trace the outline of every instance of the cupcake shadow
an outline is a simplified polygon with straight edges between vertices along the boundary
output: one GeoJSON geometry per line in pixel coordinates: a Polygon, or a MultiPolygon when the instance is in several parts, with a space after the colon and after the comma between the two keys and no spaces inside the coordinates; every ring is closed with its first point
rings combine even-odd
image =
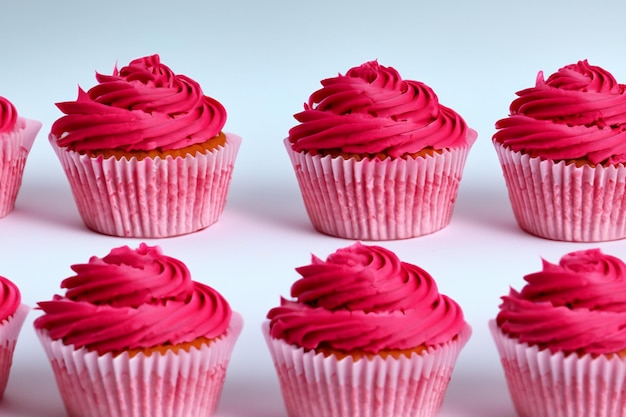
{"type": "Polygon", "coordinates": [[[53,375],[51,373],[43,375],[41,369],[35,367],[19,368],[19,373],[14,371],[5,394],[0,403],[0,417],[4,414],[45,417],[67,417],[67,414],[56,386],[53,375]],[[28,391],[34,395],[14,394],[15,393],[23,393],[28,391]]]}
{"type": "Polygon", "coordinates": [[[474,225],[482,230],[489,229],[493,231],[511,234],[526,235],[526,233],[518,227],[514,217],[506,190],[493,186],[486,186],[486,184],[461,184],[455,207],[452,221],[461,221],[474,225]]]}
{"type": "Polygon", "coordinates": [[[239,184],[231,186],[226,209],[243,213],[247,216],[261,220],[264,224],[269,224],[273,227],[285,228],[300,232],[316,233],[308,218],[299,190],[290,186],[284,182],[266,181],[251,182],[243,185],[239,184]]]}
{"type": "Polygon", "coordinates": [[[78,212],[72,195],[66,184],[50,182],[36,182],[24,184],[23,185],[18,196],[14,211],[11,215],[17,216],[22,215],[28,216],[31,219],[38,219],[43,221],[60,227],[73,229],[77,231],[83,230],[87,230],[82,221],[78,212]]]}
{"type": "MultiPolygon", "coordinates": [[[[240,181],[234,181],[228,196],[227,206],[226,210],[243,213],[248,217],[259,219],[264,223],[283,229],[290,229],[296,232],[319,234],[312,225],[305,208],[300,190],[295,182],[279,181],[272,179],[257,178],[244,184],[240,181]]],[[[452,222],[461,222],[484,230],[489,229],[496,232],[507,234],[528,235],[519,228],[514,217],[506,189],[488,184],[461,183],[453,213],[452,222]]]]}
{"type": "Polygon", "coordinates": [[[470,416],[493,417],[518,417],[518,416],[512,404],[507,386],[502,380],[488,375],[478,379],[475,375],[455,375],[453,378],[446,395],[446,399],[442,408],[441,416],[470,416]]]}
{"type": "Polygon", "coordinates": [[[222,416],[272,417],[287,417],[287,413],[278,386],[278,381],[269,382],[258,378],[248,379],[239,378],[235,379],[227,379],[222,394],[220,401],[215,417],[222,416]],[[245,398],[242,398],[242,393],[245,393],[245,398]]]}

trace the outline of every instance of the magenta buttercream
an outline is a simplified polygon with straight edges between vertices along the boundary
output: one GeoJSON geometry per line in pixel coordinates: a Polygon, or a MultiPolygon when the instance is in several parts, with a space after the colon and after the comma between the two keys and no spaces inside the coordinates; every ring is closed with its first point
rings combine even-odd
{"type": "Polygon", "coordinates": [[[289,139],[295,152],[306,151],[314,154],[325,151],[336,151],[351,154],[363,154],[374,155],[383,153],[391,157],[399,157],[418,152],[428,147],[439,149],[453,148],[467,145],[475,140],[475,133],[469,129],[461,116],[451,109],[440,104],[437,96],[431,88],[421,82],[403,79],[394,68],[379,65],[377,61],[371,61],[349,70],[346,74],[320,81],[323,87],[311,95],[302,112],[293,116],[301,123],[289,130],[289,139]]]}
{"type": "Polygon", "coordinates": [[[108,149],[116,149],[126,151],[167,151],[205,142],[220,133],[226,121],[226,110],[218,101],[205,95],[197,82],[184,75],[175,74],[170,68],[160,62],[160,58],[157,54],[133,60],[119,71],[116,66],[112,75],[95,74],[98,84],[86,92],[80,88],[77,101],[57,103],[57,107],[66,115],[57,120],[51,128],[51,133],[57,138],[59,146],[69,148],[79,152],[108,149]]]}
{"type": "Polygon", "coordinates": [[[4,277],[0,276],[0,322],[1,322],[14,315],[21,303],[21,294],[16,284],[4,277]]]}
{"type": "Polygon", "coordinates": [[[542,270],[525,276],[526,285],[521,291],[511,290],[509,296],[504,296],[496,322],[502,331],[520,342],[547,348],[553,352],[604,354],[613,353],[626,349],[626,264],[616,257],[602,253],[598,248],[567,253],[557,265],[544,260],[542,270]]]}
{"type": "Polygon", "coordinates": [[[201,337],[209,339],[219,337],[226,332],[232,315],[228,302],[213,288],[191,280],[190,272],[181,261],[164,255],[159,247],[142,244],[135,250],[126,246],[116,248],[103,258],[93,257],[86,263],[71,266],[76,274],[62,281],[61,287],[67,289],[64,296],[57,295],[51,300],[37,303],[44,314],[35,320],[35,328],[47,330],[51,339],[60,339],[76,348],[86,347],[101,354],[139,348],[146,348],[190,342],[201,337]]]}
{"type": "Polygon", "coordinates": [[[421,346],[434,346],[450,341],[466,326],[462,311],[458,304],[446,296],[439,293],[433,278],[424,270],[414,265],[400,261],[393,252],[378,246],[368,246],[357,242],[330,255],[325,261],[313,256],[311,264],[295,269],[302,277],[292,285],[291,294],[296,300],[281,299],[281,305],[269,310],[270,336],[307,349],[328,348],[344,351],[361,350],[370,353],[376,353],[382,350],[411,349],[421,346]]]}
{"type": "Polygon", "coordinates": [[[17,122],[18,115],[15,107],[9,100],[4,97],[0,96],[0,133],[5,133],[13,131],[17,122]]]}
{"type": "Polygon", "coordinates": [[[612,75],[601,67],[590,65],[586,59],[559,69],[545,80],[542,71],[538,73],[535,86],[517,92],[518,97],[511,103],[509,116],[496,122],[497,131],[494,136],[495,141],[514,151],[520,151],[542,159],[557,160],[570,160],[584,158],[595,164],[613,164],[626,162],[626,85],[618,83],[612,75]]]}

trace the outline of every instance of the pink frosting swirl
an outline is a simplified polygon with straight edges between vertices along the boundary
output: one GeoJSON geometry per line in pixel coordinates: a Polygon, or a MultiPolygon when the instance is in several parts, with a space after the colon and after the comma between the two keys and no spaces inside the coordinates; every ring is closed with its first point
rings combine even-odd
{"type": "Polygon", "coordinates": [[[226,121],[226,112],[223,106],[213,98],[204,95],[199,84],[187,76],[174,74],[170,68],[162,64],[158,54],[134,60],[120,70],[116,67],[110,76],[97,73],[96,78],[99,83],[86,92],[79,88],[77,101],[57,103],[58,108],[65,114],[52,125],[51,132],[57,139],[59,146],[66,147],[80,152],[94,150],[111,149],[147,151],[155,150],[164,151],[182,148],[207,141],[220,133],[226,121]]]}
{"type": "Polygon", "coordinates": [[[395,158],[418,152],[427,147],[438,149],[460,147],[475,139],[475,133],[469,129],[462,117],[449,108],[439,104],[438,98],[431,88],[420,82],[402,79],[394,68],[382,66],[374,60],[357,67],[351,68],[346,74],[320,81],[323,87],[311,95],[302,112],[293,116],[301,123],[289,130],[289,139],[294,150],[315,153],[322,151],[338,151],[351,154],[364,154],[375,155],[381,152],[395,158]]]}
{"type": "Polygon", "coordinates": [[[10,317],[13,316],[21,303],[21,294],[17,286],[7,278],[0,276],[0,322],[5,320],[10,317]]]}
{"type": "Polygon", "coordinates": [[[556,351],[598,354],[614,353],[626,349],[626,264],[616,257],[604,254],[599,248],[568,253],[562,257],[558,265],[543,260],[543,270],[523,277],[528,282],[520,292],[511,289],[510,294],[504,297],[496,321],[502,331],[521,342],[548,348],[552,353],[556,351]]]}
{"type": "Polygon", "coordinates": [[[372,354],[382,350],[411,349],[424,345],[431,346],[447,342],[460,333],[466,325],[461,308],[456,302],[439,293],[435,282],[428,273],[417,266],[400,261],[394,253],[381,247],[356,243],[331,254],[325,261],[313,256],[311,264],[295,269],[303,277],[293,284],[291,294],[296,300],[281,299],[281,305],[270,310],[267,316],[270,320],[270,333],[272,337],[284,340],[288,343],[310,349],[322,347],[345,351],[361,350],[372,354]]]}
{"type": "Polygon", "coordinates": [[[38,306],[45,314],[35,320],[35,328],[48,330],[51,339],[59,339],[78,348],[85,347],[100,353],[113,352],[190,342],[200,337],[213,338],[223,335],[229,325],[232,314],[229,304],[215,289],[198,282],[192,281],[187,267],[179,260],[163,255],[160,248],[142,244],[135,250],[125,246],[114,249],[104,258],[92,257],[87,264],[72,265],[76,275],[62,281],[61,287],[66,289],[65,296],[56,295],[53,300],[40,302],[38,306]]]}
{"type": "Polygon", "coordinates": [[[0,133],[5,133],[13,131],[17,122],[18,115],[15,107],[9,100],[4,97],[0,96],[0,133]]]}
{"type": "Polygon", "coordinates": [[[586,59],[560,69],[545,80],[542,71],[538,74],[535,87],[517,91],[518,98],[511,103],[510,116],[496,122],[497,131],[493,139],[514,151],[521,151],[542,159],[563,160],[586,158],[594,164],[607,163],[612,164],[626,162],[626,86],[618,83],[610,73],[600,67],[590,65],[586,59]]]}

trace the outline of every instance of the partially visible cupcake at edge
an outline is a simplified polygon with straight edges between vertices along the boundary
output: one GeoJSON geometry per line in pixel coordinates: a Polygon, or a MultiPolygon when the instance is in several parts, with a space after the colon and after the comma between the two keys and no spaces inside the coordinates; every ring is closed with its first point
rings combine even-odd
{"type": "Polygon", "coordinates": [[[440,104],[434,91],[422,82],[403,79],[394,68],[381,65],[375,60],[350,69],[345,75],[321,80],[322,88],[312,94],[301,112],[294,116],[299,123],[289,131],[285,144],[297,178],[306,210],[314,228],[324,234],[358,240],[386,240],[412,238],[440,230],[450,223],[467,155],[478,134],[456,112],[440,104]]]}
{"type": "Polygon", "coordinates": [[[13,211],[22,180],[26,162],[35,139],[42,126],[41,122],[24,118],[19,115],[13,103],[4,97],[0,96],[0,218],[6,216],[13,211]]]}
{"type": "Polygon", "coordinates": [[[489,323],[499,354],[515,409],[520,417],[626,417],[626,391],[623,386],[626,373],[626,264],[615,256],[604,254],[599,248],[570,252],[563,256],[557,264],[544,260],[542,270],[525,276],[526,285],[519,291],[512,289],[502,300],[497,318],[489,323]]]}
{"type": "Polygon", "coordinates": [[[280,305],[270,310],[263,325],[263,330],[277,373],[287,413],[291,417],[327,416],[342,417],[434,417],[440,408],[458,355],[470,336],[471,330],[459,305],[447,296],[440,294],[433,278],[421,268],[399,260],[393,252],[378,246],[369,246],[358,242],[333,253],[325,260],[313,256],[311,264],[296,269],[301,276],[291,287],[292,300],[281,298],[280,305]]]}
{"type": "Polygon", "coordinates": [[[136,250],[125,246],[113,249],[104,257],[91,257],[88,263],[72,265],[73,275],[62,281],[61,286],[66,290],[64,295],[55,295],[51,300],[39,302],[37,307],[44,313],[34,321],[34,326],[51,364],[67,413],[71,417],[135,417],[140,416],[163,417],[205,417],[213,414],[220,396],[232,350],[243,325],[242,317],[232,310],[225,298],[213,288],[192,279],[189,270],[182,261],[165,255],[159,247],[141,244],[136,250]]]}
{"type": "Polygon", "coordinates": [[[88,228],[107,235],[128,237],[159,238],[186,234],[206,228],[218,220],[223,211],[241,138],[223,131],[227,116],[224,106],[216,100],[204,94],[199,84],[185,75],[176,74],[160,61],[159,54],[133,60],[119,70],[116,65],[112,75],[96,74],[97,84],[86,92],[79,87],[77,101],[57,103],[57,107],[65,114],[53,124],[49,138],[68,178],[79,213],[88,228]]]}
{"type": "Polygon", "coordinates": [[[21,302],[21,294],[16,284],[4,277],[0,276],[0,400],[3,396],[8,382],[17,340],[25,319],[31,308],[26,305],[21,302]]]}
{"type": "Polygon", "coordinates": [[[590,65],[586,59],[561,68],[546,79],[540,70],[534,86],[517,92],[517,98],[511,103],[509,116],[497,122],[493,140],[502,168],[515,218],[520,227],[527,232],[545,238],[562,241],[598,242],[626,238],[626,173],[626,86],[617,82],[613,75],[601,67],[590,65]]]}

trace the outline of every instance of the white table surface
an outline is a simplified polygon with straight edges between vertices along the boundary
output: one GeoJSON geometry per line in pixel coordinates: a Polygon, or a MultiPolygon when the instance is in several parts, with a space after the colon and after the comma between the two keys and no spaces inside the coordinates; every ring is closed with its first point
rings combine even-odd
{"type": "MultiPolygon", "coordinates": [[[[626,13],[626,3],[569,1],[567,7],[536,0],[512,4],[497,1],[459,2],[372,1],[260,2],[237,0],[228,2],[88,1],[41,2],[29,0],[0,3],[0,94],[12,100],[23,116],[42,120],[43,126],[30,157],[15,211],[0,221],[0,274],[9,277],[21,287],[24,302],[32,306],[60,291],[60,281],[71,274],[69,266],[122,245],[138,246],[140,240],[101,236],[83,228],[62,171],[46,137],[53,121],[61,115],[53,103],[76,98],[78,84],[86,89],[95,84],[94,71],[110,73],[116,61],[122,66],[134,58],[155,53],[176,72],[186,74],[200,82],[205,92],[222,102],[230,114],[225,128],[244,137],[225,212],[217,224],[199,233],[168,239],[145,241],[186,262],[195,279],[216,287],[245,318],[245,326],[234,352],[217,417],[286,417],[273,368],[259,328],[268,310],[289,294],[290,284],[298,277],[293,268],[309,262],[311,252],[322,257],[353,242],[321,235],[311,228],[282,141],[309,94],[319,87],[319,81],[372,59],[396,68],[405,78],[423,81],[437,92],[442,103],[457,110],[480,135],[469,157],[452,222],[447,228],[431,235],[413,239],[378,243],[396,252],[404,260],[419,265],[431,273],[442,291],[461,303],[474,334],[460,356],[440,416],[445,417],[515,417],[487,323],[496,314],[500,298],[510,286],[521,287],[523,275],[540,269],[540,257],[555,261],[568,251],[596,247],[626,260],[626,241],[580,244],[549,241],[525,234],[515,224],[491,139],[494,121],[506,115],[515,91],[532,85],[540,68],[548,73],[583,58],[612,72],[620,82],[626,82],[626,56],[623,52],[626,27],[613,19],[626,13]]],[[[38,312],[31,312],[20,335],[8,388],[0,406],[0,417],[62,417],[65,413],[50,369],[31,325],[38,312]]]]}

